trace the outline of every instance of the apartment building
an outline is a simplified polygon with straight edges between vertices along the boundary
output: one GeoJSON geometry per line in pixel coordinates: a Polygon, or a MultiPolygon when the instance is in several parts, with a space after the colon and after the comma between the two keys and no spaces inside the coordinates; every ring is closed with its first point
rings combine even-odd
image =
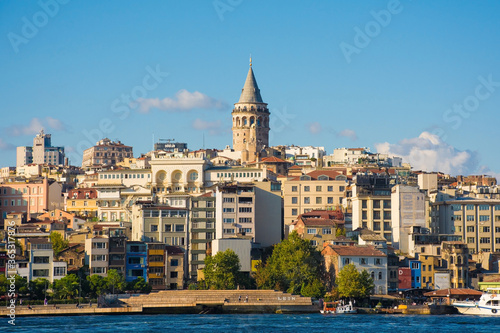
{"type": "Polygon", "coordinates": [[[290,227],[291,231],[295,231],[304,239],[309,240],[311,244],[321,250],[325,242],[333,241],[336,237],[337,229],[344,227],[343,212],[340,210],[335,211],[316,210],[299,215],[297,219],[290,227]]]}
{"type": "Polygon", "coordinates": [[[191,198],[190,247],[190,259],[189,263],[190,267],[190,276],[194,279],[196,279],[198,270],[203,268],[206,255],[212,253],[212,247],[211,249],[212,240],[215,239],[215,217],[216,213],[215,208],[215,203],[216,199],[213,191],[199,196],[193,197],[191,198]]]}
{"type": "MultiPolygon", "coordinates": [[[[323,170],[316,170],[307,174],[287,180],[284,184],[283,189],[284,211],[284,223],[286,228],[295,221],[300,214],[307,213],[313,210],[329,210],[334,209],[342,205],[346,197],[346,190],[348,183],[347,177],[341,173],[335,171],[323,170]]],[[[286,235],[289,232],[285,231],[286,235]]]]}
{"type": "Polygon", "coordinates": [[[466,198],[446,201],[441,201],[431,204],[431,212],[433,220],[437,225],[440,233],[451,233],[462,237],[462,239],[467,245],[471,254],[483,252],[495,252],[500,251],[500,200],[490,199],[471,199],[466,198]]]}
{"type": "Polygon", "coordinates": [[[128,241],[126,244],[126,255],[125,278],[126,282],[130,282],[134,281],[139,277],[143,277],[148,282],[148,261],[147,263],[148,255],[148,245],[146,242],[136,241],[128,241]]]}
{"type": "Polygon", "coordinates": [[[35,238],[27,240],[27,262],[21,263],[18,264],[18,274],[21,276],[26,278],[28,282],[38,278],[42,278],[46,279],[51,283],[66,276],[67,272],[67,263],[63,261],[55,261],[54,259],[52,245],[47,239],[35,238]]]}
{"type": "Polygon", "coordinates": [[[68,196],[66,198],[65,209],[66,211],[85,218],[93,218],[97,217],[98,208],[97,201],[97,190],[94,188],[76,188],[78,189],[73,189],[68,192],[68,196]]]}
{"type": "Polygon", "coordinates": [[[342,246],[327,244],[324,248],[321,253],[324,258],[325,266],[327,271],[334,275],[338,274],[347,264],[354,264],[358,271],[366,270],[372,278],[375,286],[373,292],[374,294],[379,295],[387,294],[387,255],[374,247],[375,246],[342,246]]]}
{"type": "Polygon", "coordinates": [[[392,235],[392,216],[391,189],[393,185],[393,179],[386,175],[363,175],[357,174],[352,187],[352,229],[363,228],[367,228],[382,236],[387,240],[388,244],[392,245],[393,240],[392,235]]]}
{"type": "Polygon", "coordinates": [[[148,280],[148,282],[154,290],[164,290],[166,286],[165,281],[165,277],[166,269],[165,271],[166,257],[166,248],[164,243],[148,243],[147,246],[148,280]]]}
{"type": "Polygon", "coordinates": [[[119,141],[115,142],[107,138],[104,138],[96,143],[96,145],[85,150],[84,150],[82,162],[82,168],[100,166],[108,166],[115,165],[119,162],[123,162],[124,159],[133,157],[133,149],[131,146],[127,146],[123,144],[119,141]]]}
{"type": "Polygon", "coordinates": [[[16,167],[21,167],[30,164],[48,164],[57,165],[64,164],[65,156],[64,147],[53,147],[51,141],[51,134],[44,134],[43,128],[35,137],[33,140],[33,146],[25,146],[17,147],[16,167]]]}
{"type": "Polygon", "coordinates": [[[96,274],[104,277],[107,276],[108,271],[109,267],[109,238],[101,237],[94,237],[85,240],[86,263],[89,267],[90,275],[96,274]]]}

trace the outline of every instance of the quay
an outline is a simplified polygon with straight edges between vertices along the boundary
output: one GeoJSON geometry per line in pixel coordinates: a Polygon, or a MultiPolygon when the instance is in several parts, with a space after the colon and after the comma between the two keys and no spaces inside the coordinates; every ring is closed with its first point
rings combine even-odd
{"type": "MultiPolygon", "coordinates": [[[[26,306],[16,306],[15,313],[16,317],[21,316],[62,316],[132,314],[182,314],[233,313],[312,313],[319,312],[319,308],[311,298],[270,290],[166,290],[148,294],[119,298],[119,302],[114,307],[97,307],[95,304],[91,307],[85,304],[77,308],[75,304],[49,305],[33,305],[31,310],[26,306]]],[[[0,307],[0,316],[5,317],[10,313],[8,308],[0,307]]]]}

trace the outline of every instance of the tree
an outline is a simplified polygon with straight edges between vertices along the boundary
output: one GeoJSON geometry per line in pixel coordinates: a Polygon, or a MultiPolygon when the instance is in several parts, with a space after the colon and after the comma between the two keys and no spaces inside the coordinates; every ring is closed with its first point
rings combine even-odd
{"type": "Polygon", "coordinates": [[[102,276],[95,274],[94,275],[90,275],[86,277],[86,279],[89,283],[90,295],[93,297],[97,297],[101,295],[105,292],[106,288],[106,282],[105,280],[102,276]]]}
{"type": "Polygon", "coordinates": [[[38,278],[34,280],[33,280],[28,283],[28,288],[30,292],[31,296],[32,299],[41,300],[45,298],[47,288],[51,285],[50,284],[49,280],[42,278],[38,278]]]}
{"type": "Polygon", "coordinates": [[[342,236],[346,236],[346,229],[344,227],[340,227],[336,229],[336,237],[342,236]]]}
{"type": "Polygon", "coordinates": [[[52,247],[54,252],[54,256],[58,256],[61,251],[69,246],[69,242],[66,240],[64,240],[61,234],[57,232],[51,232],[50,236],[50,240],[52,244],[52,247]]]}
{"type": "Polygon", "coordinates": [[[133,290],[135,290],[139,291],[143,293],[149,293],[152,289],[152,287],[148,284],[144,278],[143,276],[139,277],[134,281],[133,290]]]}
{"type": "Polygon", "coordinates": [[[258,288],[263,289],[275,289],[295,294],[305,294],[320,298],[324,293],[324,287],[320,287],[321,283],[322,266],[321,254],[311,245],[309,241],[302,239],[295,231],[289,235],[288,239],[284,240],[275,246],[271,256],[267,259],[266,263],[257,269],[256,280],[258,288]]]}
{"type": "Polygon", "coordinates": [[[239,274],[240,266],[239,258],[233,250],[229,249],[223,252],[219,252],[214,256],[207,256],[205,259],[205,267],[202,269],[205,277],[205,284],[208,289],[215,289],[219,290],[230,289],[236,289],[237,286],[240,280],[239,274]]]}
{"type": "Polygon", "coordinates": [[[126,288],[125,279],[121,273],[114,269],[110,269],[108,272],[106,279],[105,277],[106,287],[107,289],[114,294],[116,290],[117,291],[122,291],[126,288]]]}
{"type": "Polygon", "coordinates": [[[79,285],[79,278],[75,274],[71,274],[57,280],[53,284],[53,291],[56,298],[63,299],[69,299],[73,298],[78,295],[79,285]]]}
{"type": "Polygon", "coordinates": [[[373,280],[370,276],[368,272],[364,270],[360,273],[357,269],[354,264],[348,264],[342,268],[338,274],[335,281],[337,285],[337,289],[340,297],[345,297],[352,298],[350,297],[363,298],[368,297],[374,287],[373,280]]]}

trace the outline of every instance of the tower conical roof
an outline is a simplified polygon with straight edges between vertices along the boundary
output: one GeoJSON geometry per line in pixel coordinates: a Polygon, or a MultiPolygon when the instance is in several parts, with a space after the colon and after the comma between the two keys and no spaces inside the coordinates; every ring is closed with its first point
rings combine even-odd
{"type": "Polygon", "coordinates": [[[260,89],[259,89],[253,72],[251,62],[250,66],[246,80],[238,103],[264,103],[260,94],[260,89]]]}

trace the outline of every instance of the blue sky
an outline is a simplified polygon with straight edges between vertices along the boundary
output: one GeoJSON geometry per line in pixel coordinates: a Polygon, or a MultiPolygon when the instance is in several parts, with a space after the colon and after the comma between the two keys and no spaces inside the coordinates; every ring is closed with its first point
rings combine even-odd
{"type": "Polygon", "coordinates": [[[223,148],[231,143],[231,106],[238,100],[248,69],[248,57],[252,54],[254,71],[263,98],[272,113],[270,145],[287,144],[324,146],[329,154],[337,147],[363,147],[402,156],[417,169],[466,174],[479,173],[500,174],[500,156],[497,152],[500,97],[500,19],[500,3],[492,1],[271,1],[229,0],[201,1],[70,1],[0,1],[0,44],[2,119],[0,126],[0,166],[15,166],[15,146],[31,145],[34,134],[43,126],[55,146],[65,146],[73,164],[80,164],[82,150],[105,136],[132,146],[136,156],[152,149],[153,138],[171,138],[188,143],[188,148],[223,148]]]}

